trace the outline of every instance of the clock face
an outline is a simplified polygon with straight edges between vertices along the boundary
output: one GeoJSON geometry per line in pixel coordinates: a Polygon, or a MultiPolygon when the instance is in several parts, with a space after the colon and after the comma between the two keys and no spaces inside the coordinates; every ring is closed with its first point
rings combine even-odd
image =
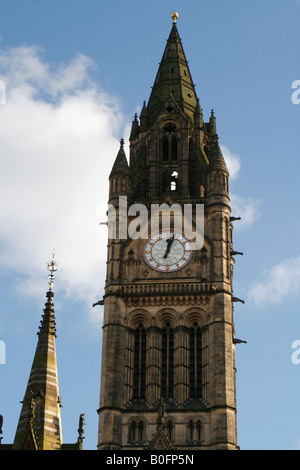
{"type": "Polygon", "coordinates": [[[192,255],[192,247],[191,242],[186,239],[183,235],[177,232],[162,232],[152,236],[145,244],[143,254],[145,262],[152,268],[161,272],[172,272],[182,268],[188,263],[192,255]]]}

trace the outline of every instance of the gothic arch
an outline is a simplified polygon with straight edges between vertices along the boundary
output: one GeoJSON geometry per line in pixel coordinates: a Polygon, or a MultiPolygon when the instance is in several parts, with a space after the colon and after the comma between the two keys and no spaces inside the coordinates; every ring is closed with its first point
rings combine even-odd
{"type": "Polygon", "coordinates": [[[128,443],[134,446],[136,446],[144,444],[146,440],[146,432],[147,420],[143,417],[135,416],[137,417],[132,417],[128,420],[127,424],[128,428],[128,443]]]}
{"type": "Polygon", "coordinates": [[[184,121],[179,117],[178,113],[176,113],[176,109],[173,102],[172,104],[171,102],[166,106],[169,107],[173,107],[174,113],[172,111],[171,115],[167,116],[163,114],[159,116],[156,122],[156,124],[159,129],[163,134],[164,127],[170,124],[175,125],[177,129],[181,128],[184,121]]]}
{"type": "Polygon", "coordinates": [[[188,418],[186,425],[186,441],[190,443],[189,444],[193,445],[198,444],[198,445],[203,441],[204,437],[204,429],[206,422],[203,417],[199,417],[195,418],[195,416],[192,416],[188,418]]]}
{"type": "Polygon", "coordinates": [[[176,425],[175,427],[176,422],[176,418],[175,417],[167,416],[165,418],[165,431],[169,440],[172,442],[176,441],[175,440],[175,431],[176,425]]]}
{"type": "Polygon", "coordinates": [[[186,310],[183,315],[183,326],[190,328],[195,324],[193,323],[197,323],[199,327],[203,327],[208,324],[209,320],[209,315],[205,310],[198,308],[191,308],[187,310],[186,310]]]}
{"type": "Polygon", "coordinates": [[[152,324],[152,318],[149,312],[145,310],[141,309],[136,309],[138,310],[131,311],[127,317],[126,322],[127,320],[127,326],[134,329],[138,327],[141,323],[145,329],[149,328],[152,324]]]}
{"type": "Polygon", "coordinates": [[[167,322],[168,323],[169,323],[171,327],[171,328],[175,329],[174,328],[179,325],[179,317],[176,311],[171,309],[161,309],[155,316],[155,323],[159,328],[163,328],[167,322]]]}
{"type": "Polygon", "coordinates": [[[136,415],[129,417],[126,424],[129,426],[134,422],[138,422],[143,421],[143,422],[146,426],[148,423],[148,421],[145,415],[141,416],[137,414],[136,415]]]}

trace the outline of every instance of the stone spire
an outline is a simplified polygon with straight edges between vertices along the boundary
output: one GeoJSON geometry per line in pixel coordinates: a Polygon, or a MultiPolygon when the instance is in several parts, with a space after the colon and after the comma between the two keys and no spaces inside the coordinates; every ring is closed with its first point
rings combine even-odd
{"type": "Polygon", "coordinates": [[[212,147],[210,157],[210,162],[207,169],[207,174],[215,171],[224,173],[227,175],[229,175],[228,169],[219,144],[218,140],[218,136],[216,135],[212,144],[212,147]]]}
{"type": "Polygon", "coordinates": [[[176,22],[178,16],[172,14],[173,24],[162,59],[160,63],[159,67],[147,108],[149,119],[153,123],[161,111],[167,99],[171,95],[186,116],[194,121],[194,114],[198,101],[188,64],[178,32],[176,22]]]}
{"type": "Polygon", "coordinates": [[[49,274],[49,289],[46,295],[47,300],[44,309],[38,334],[38,340],[35,354],[24,398],[22,402],[22,408],[16,433],[13,446],[12,448],[18,450],[26,449],[47,450],[57,450],[61,448],[62,444],[62,438],[60,402],[56,355],[56,348],[55,344],[56,332],[53,300],[54,294],[53,290],[54,273],[57,269],[57,265],[53,259],[48,265],[49,274]]]}
{"type": "Polygon", "coordinates": [[[128,164],[126,156],[124,149],[124,139],[120,139],[120,148],[119,150],[113,166],[110,174],[110,178],[116,175],[129,175],[130,173],[128,164]]]}
{"type": "Polygon", "coordinates": [[[131,176],[129,167],[128,163],[124,149],[124,141],[122,138],[120,141],[120,147],[109,177],[109,202],[112,204],[118,204],[118,200],[119,196],[126,196],[130,194],[131,180],[131,176]]]}

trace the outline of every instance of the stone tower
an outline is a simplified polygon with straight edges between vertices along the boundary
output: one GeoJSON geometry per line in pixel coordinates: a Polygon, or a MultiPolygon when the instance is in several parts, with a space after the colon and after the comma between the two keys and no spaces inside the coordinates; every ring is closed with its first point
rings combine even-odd
{"type": "Polygon", "coordinates": [[[108,226],[107,274],[104,299],[104,313],[98,449],[208,449],[237,450],[235,368],[235,344],[232,277],[233,270],[232,221],[228,186],[229,174],[219,145],[214,112],[205,123],[179,35],[174,13],[172,27],[148,103],[144,103],[140,116],[135,115],[131,130],[129,164],[125,155],[123,139],[110,175],[108,226]],[[140,233],[147,236],[133,236],[130,230],[130,223],[136,226],[137,204],[147,208],[149,214],[152,207],[192,208],[193,224],[195,228],[195,207],[204,207],[204,242],[196,250],[185,232],[175,228],[175,211],[170,211],[170,230],[164,229],[162,211],[156,212],[158,231],[154,233],[149,230],[153,220],[140,218],[140,233]],[[129,229],[124,231],[124,214],[129,229]],[[110,222],[117,220],[116,227],[110,222]]]}

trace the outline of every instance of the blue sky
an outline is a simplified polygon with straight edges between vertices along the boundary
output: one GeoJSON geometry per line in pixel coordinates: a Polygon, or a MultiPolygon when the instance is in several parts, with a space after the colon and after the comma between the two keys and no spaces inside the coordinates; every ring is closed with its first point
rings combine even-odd
{"type": "Polygon", "coordinates": [[[92,308],[92,304],[102,297],[105,276],[106,228],[97,224],[105,218],[108,176],[122,137],[128,142],[129,127],[134,115],[148,99],[171,26],[171,11],[179,11],[178,28],[206,121],[213,107],[216,115],[218,134],[230,169],[233,215],[242,217],[242,222],[235,222],[234,247],[245,255],[235,259],[234,294],[247,303],[235,305],[236,336],[248,342],[236,347],[238,427],[238,441],[242,449],[300,449],[299,413],[300,364],[291,344],[300,339],[299,301],[300,297],[299,129],[300,106],[292,103],[292,83],[300,78],[300,2],[296,0],[264,0],[160,1],[44,0],[1,1],[0,27],[0,79],[6,84],[6,104],[0,106],[0,275],[1,280],[0,337],[6,348],[6,364],[0,364],[0,414],[4,414],[3,443],[13,441],[37,340],[37,332],[47,291],[46,266],[54,247],[60,267],[55,284],[55,306],[57,325],[57,352],[64,442],[76,441],[79,413],[86,413],[85,449],[95,449],[97,441],[97,409],[99,404],[102,307],[92,308]]]}

